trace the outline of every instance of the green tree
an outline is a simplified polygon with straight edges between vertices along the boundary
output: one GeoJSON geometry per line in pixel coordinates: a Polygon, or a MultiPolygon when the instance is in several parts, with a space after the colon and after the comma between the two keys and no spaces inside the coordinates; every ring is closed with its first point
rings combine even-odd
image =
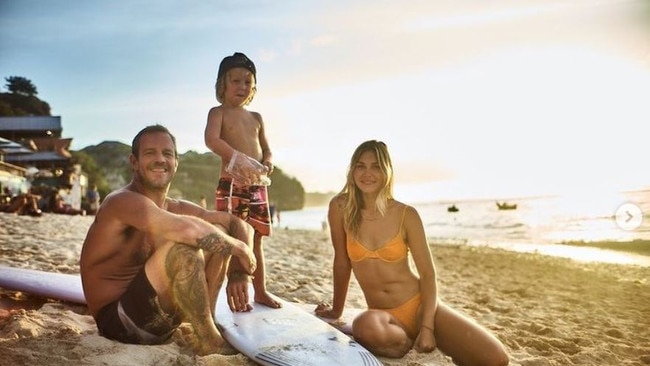
{"type": "Polygon", "coordinates": [[[284,211],[293,210],[298,210],[303,208],[305,203],[305,190],[301,183],[296,178],[287,176],[277,165],[271,177],[272,183],[268,189],[270,201],[274,202],[278,210],[284,211]]]}
{"type": "MultiPolygon", "coordinates": [[[[12,107],[9,103],[5,101],[0,99],[0,116],[13,116],[14,114],[12,107]]],[[[1,98],[1,93],[0,96],[1,98]]]]}
{"type": "Polygon", "coordinates": [[[4,78],[7,82],[6,87],[10,93],[0,93],[0,116],[50,116],[50,107],[48,103],[39,99],[36,95],[38,93],[36,88],[30,80],[23,77],[13,76],[4,78]]]}
{"type": "Polygon", "coordinates": [[[191,150],[183,154],[179,154],[179,168],[170,188],[170,196],[177,198],[183,198],[198,203],[201,196],[206,197],[208,204],[208,208],[213,208],[214,204],[214,194],[218,179],[221,165],[221,160],[215,153],[199,153],[191,150]]]}
{"type": "Polygon", "coordinates": [[[17,76],[12,76],[4,78],[7,82],[6,87],[11,93],[29,96],[34,96],[38,94],[36,86],[28,79],[23,77],[17,76]]]}

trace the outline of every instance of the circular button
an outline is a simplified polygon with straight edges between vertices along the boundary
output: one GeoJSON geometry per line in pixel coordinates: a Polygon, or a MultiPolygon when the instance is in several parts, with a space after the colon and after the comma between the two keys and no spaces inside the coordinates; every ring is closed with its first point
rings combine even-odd
{"type": "Polygon", "coordinates": [[[643,218],[643,214],[641,209],[636,204],[630,203],[625,203],[618,208],[616,212],[616,222],[619,227],[624,230],[631,231],[636,229],[642,224],[643,218]]]}

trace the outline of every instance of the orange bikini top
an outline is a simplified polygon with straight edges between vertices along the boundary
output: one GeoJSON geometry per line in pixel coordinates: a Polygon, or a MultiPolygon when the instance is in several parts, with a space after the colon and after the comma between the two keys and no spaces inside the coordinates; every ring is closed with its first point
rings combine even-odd
{"type": "Polygon", "coordinates": [[[406,212],[406,208],[405,206],[400,227],[399,232],[381,248],[374,250],[367,249],[361,242],[349,235],[347,236],[346,245],[348,255],[351,261],[358,262],[370,258],[375,258],[387,262],[395,262],[406,258],[408,253],[408,248],[402,237],[404,216],[406,212]]]}

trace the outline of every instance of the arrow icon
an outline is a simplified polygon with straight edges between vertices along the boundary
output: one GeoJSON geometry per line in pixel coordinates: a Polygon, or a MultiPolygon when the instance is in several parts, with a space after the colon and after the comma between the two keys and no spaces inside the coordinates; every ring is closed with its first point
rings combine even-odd
{"type": "Polygon", "coordinates": [[[617,209],[615,218],[617,226],[622,229],[627,231],[631,231],[636,229],[642,224],[643,218],[643,213],[640,208],[640,207],[633,203],[625,203],[617,209]]]}

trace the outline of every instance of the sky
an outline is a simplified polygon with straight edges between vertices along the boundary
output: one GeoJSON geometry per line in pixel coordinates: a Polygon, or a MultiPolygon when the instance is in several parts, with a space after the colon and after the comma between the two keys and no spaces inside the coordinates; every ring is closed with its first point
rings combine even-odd
{"type": "Polygon", "coordinates": [[[343,185],[351,153],[364,140],[377,139],[386,142],[394,161],[396,198],[411,202],[441,199],[502,198],[533,195],[582,193],[650,187],[650,169],[646,169],[647,138],[641,129],[650,119],[650,2],[646,0],[534,0],[500,1],[439,0],[405,1],[367,0],[331,1],[188,1],[0,0],[0,74],[4,93],[6,76],[25,76],[38,88],[38,97],[50,104],[52,115],[61,116],[64,137],[73,138],[72,151],[109,140],[129,144],[140,128],[157,122],[168,127],[177,137],[179,151],[208,152],[202,137],[209,108],[218,105],[213,91],[220,60],[235,52],[243,52],[256,63],[258,93],[248,109],[262,113],[275,165],[301,182],[307,191],[338,191],[343,185]]]}

